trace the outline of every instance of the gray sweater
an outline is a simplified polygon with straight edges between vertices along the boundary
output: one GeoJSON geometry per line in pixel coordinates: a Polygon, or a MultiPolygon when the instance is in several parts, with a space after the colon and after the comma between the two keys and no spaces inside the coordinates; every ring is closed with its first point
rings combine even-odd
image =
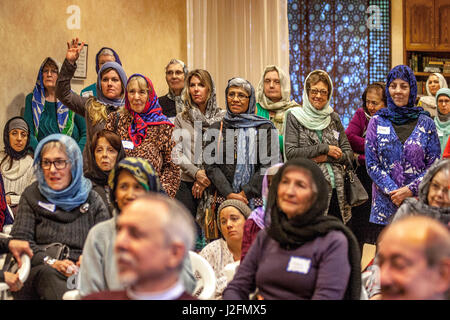
{"type": "Polygon", "coordinates": [[[80,212],[80,206],[68,212],[58,207],[53,211],[48,209],[50,203],[40,192],[38,188],[38,183],[36,182],[26,188],[21,198],[18,211],[11,233],[13,238],[28,241],[34,254],[30,265],[35,266],[41,264],[46,255],[45,251],[37,246],[58,242],[67,245],[70,249],[69,259],[76,262],[81,254],[85,240],[90,229],[97,223],[107,219],[110,216],[108,210],[100,197],[95,191],[91,190],[86,202],[89,206],[87,212],[80,212]]]}

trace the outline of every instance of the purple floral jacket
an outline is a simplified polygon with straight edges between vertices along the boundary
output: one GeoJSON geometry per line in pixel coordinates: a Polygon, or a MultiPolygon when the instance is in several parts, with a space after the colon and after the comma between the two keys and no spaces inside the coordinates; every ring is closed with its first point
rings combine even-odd
{"type": "Polygon", "coordinates": [[[389,193],[404,186],[408,186],[414,196],[418,196],[418,186],[427,170],[436,160],[440,158],[440,144],[434,122],[431,118],[425,115],[421,115],[413,131],[403,145],[397,136],[390,120],[376,114],[370,121],[367,130],[365,151],[367,172],[374,182],[375,186],[372,199],[372,205],[370,217],[370,222],[383,225],[387,224],[391,215],[395,213],[398,208],[390,199],[389,193]]]}

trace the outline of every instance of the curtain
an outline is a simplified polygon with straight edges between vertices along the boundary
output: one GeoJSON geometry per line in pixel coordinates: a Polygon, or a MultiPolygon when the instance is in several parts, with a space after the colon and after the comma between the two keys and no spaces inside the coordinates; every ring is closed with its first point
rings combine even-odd
{"type": "Polygon", "coordinates": [[[305,77],[312,71],[316,69],[322,69],[329,73],[334,85],[333,99],[331,105],[340,116],[344,126],[347,126],[355,111],[362,106],[362,94],[368,84],[377,81],[384,81],[390,69],[390,37],[389,0],[330,0],[326,1],[318,0],[288,0],[288,7],[290,54],[291,93],[294,100],[301,103],[305,77]],[[376,12],[368,9],[372,6],[376,6],[376,12]],[[374,21],[375,13],[380,19],[374,21]]]}
{"type": "Polygon", "coordinates": [[[187,0],[187,64],[190,71],[196,68],[205,69],[210,72],[216,87],[218,105],[225,109],[225,90],[228,80],[233,77],[241,77],[250,81],[256,89],[262,76],[262,72],[267,65],[275,64],[289,74],[289,42],[287,12],[287,0],[187,0]]]}

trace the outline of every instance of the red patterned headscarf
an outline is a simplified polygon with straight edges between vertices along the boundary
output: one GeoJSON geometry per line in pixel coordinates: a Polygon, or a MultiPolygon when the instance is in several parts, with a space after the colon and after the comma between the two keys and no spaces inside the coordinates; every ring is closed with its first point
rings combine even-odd
{"type": "Polygon", "coordinates": [[[152,83],[150,79],[140,74],[132,74],[128,80],[127,85],[133,77],[140,76],[146,80],[148,91],[148,99],[145,107],[142,113],[136,113],[131,108],[127,91],[125,97],[125,108],[133,115],[133,120],[128,130],[129,135],[134,146],[139,146],[146,136],[147,132],[147,126],[165,124],[172,126],[174,126],[166,116],[162,113],[162,109],[152,83]]]}

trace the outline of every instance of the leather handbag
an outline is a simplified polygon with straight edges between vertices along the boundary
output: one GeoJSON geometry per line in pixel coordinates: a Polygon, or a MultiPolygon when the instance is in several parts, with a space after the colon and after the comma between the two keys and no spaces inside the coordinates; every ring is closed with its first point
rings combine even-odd
{"type": "Polygon", "coordinates": [[[344,179],[344,188],[346,201],[351,207],[355,207],[361,205],[366,202],[369,198],[367,192],[357,176],[352,166],[347,167],[344,179]]]}
{"type": "Polygon", "coordinates": [[[67,245],[60,243],[56,242],[54,243],[43,245],[38,245],[39,248],[45,251],[46,255],[58,260],[63,260],[68,258],[70,253],[70,249],[67,245]]]}
{"type": "MultiPolygon", "coordinates": [[[[203,218],[202,224],[205,238],[206,240],[210,241],[218,239],[220,236],[219,227],[217,223],[217,218],[216,205],[218,195],[217,194],[217,190],[215,190],[213,195],[208,195],[211,197],[207,202],[208,204],[201,215],[203,218]]],[[[220,125],[220,128],[217,148],[217,152],[221,151],[220,150],[220,143],[222,136],[223,120],[220,125]]]]}

